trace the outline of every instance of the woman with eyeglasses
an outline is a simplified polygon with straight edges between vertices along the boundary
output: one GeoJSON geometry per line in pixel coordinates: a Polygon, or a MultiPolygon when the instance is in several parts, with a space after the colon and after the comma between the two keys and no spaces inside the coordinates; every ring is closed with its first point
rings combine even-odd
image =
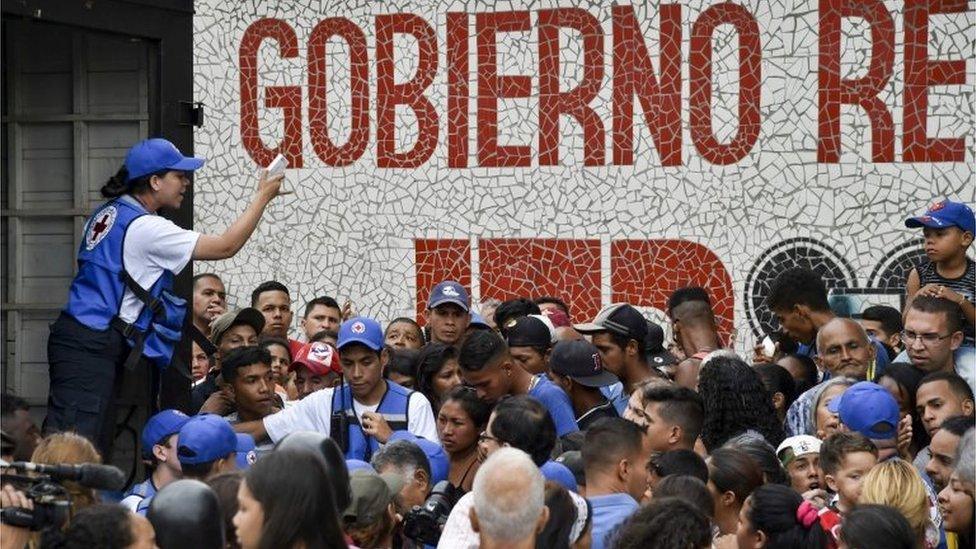
{"type": "Polygon", "coordinates": [[[470,491],[479,462],[479,453],[478,449],[479,435],[486,428],[491,411],[490,406],[478,398],[474,390],[464,386],[457,386],[448,392],[437,416],[437,428],[442,446],[449,456],[450,465],[448,479],[453,486],[466,492],[470,491]]]}

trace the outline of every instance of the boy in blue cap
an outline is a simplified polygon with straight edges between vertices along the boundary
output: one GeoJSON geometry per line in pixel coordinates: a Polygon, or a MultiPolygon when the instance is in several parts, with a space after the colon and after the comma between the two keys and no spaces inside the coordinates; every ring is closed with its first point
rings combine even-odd
{"type": "Polygon", "coordinates": [[[863,381],[853,385],[839,398],[832,399],[827,406],[831,413],[837,414],[842,424],[850,431],[857,432],[868,438],[878,448],[878,462],[897,456],[897,438],[900,419],[900,411],[897,401],[885,388],[873,382],[863,381]]]}
{"type": "Polygon", "coordinates": [[[338,338],[338,348],[344,383],[338,387],[321,389],[279,412],[259,420],[235,424],[235,429],[252,435],[259,444],[266,438],[276,443],[290,433],[297,431],[313,431],[326,434],[335,440],[342,448],[347,459],[369,461],[380,445],[389,442],[395,432],[405,431],[430,441],[438,441],[436,425],[430,403],[422,393],[407,389],[383,377],[382,372],[390,354],[384,347],[384,337],[382,329],[376,320],[364,317],[356,317],[348,320],[341,325],[338,338]]]}
{"type": "MultiPolygon", "coordinates": [[[[944,200],[931,206],[923,215],[909,218],[905,222],[906,227],[923,229],[926,257],[910,271],[906,285],[907,299],[909,303],[916,295],[944,298],[958,304],[961,308],[966,321],[963,331],[965,338],[962,346],[970,348],[965,352],[970,363],[976,360],[974,352],[974,325],[976,321],[976,263],[967,257],[967,250],[973,242],[976,231],[976,217],[970,207],[963,203],[944,200]]],[[[962,363],[957,355],[957,364],[962,363]]]]}
{"type": "Polygon", "coordinates": [[[149,419],[143,429],[141,436],[143,458],[151,472],[149,478],[131,488],[124,496],[120,503],[132,511],[144,516],[154,495],[169,483],[182,478],[181,466],[177,455],[178,433],[190,418],[178,410],[169,409],[161,411],[149,419]]]}
{"type": "Polygon", "coordinates": [[[235,470],[238,441],[236,434],[228,421],[222,417],[212,414],[200,414],[189,419],[179,431],[178,447],[177,452],[184,477],[203,481],[214,475],[235,470]]]}

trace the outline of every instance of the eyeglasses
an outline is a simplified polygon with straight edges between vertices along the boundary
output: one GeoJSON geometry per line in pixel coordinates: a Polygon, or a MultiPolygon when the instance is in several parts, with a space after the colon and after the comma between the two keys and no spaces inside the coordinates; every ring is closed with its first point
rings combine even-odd
{"type": "Polygon", "coordinates": [[[935,333],[926,333],[920,334],[913,331],[906,330],[901,332],[901,338],[905,344],[910,344],[917,340],[920,340],[924,346],[931,346],[945,339],[952,337],[952,334],[941,336],[935,333]]]}
{"type": "Polygon", "coordinates": [[[492,441],[500,445],[503,443],[496,437],[492,436],[487,433],[487,431],[484,431],[479,434],[478,441],[479,443],[483,443],[488,441],[492,441]]]}

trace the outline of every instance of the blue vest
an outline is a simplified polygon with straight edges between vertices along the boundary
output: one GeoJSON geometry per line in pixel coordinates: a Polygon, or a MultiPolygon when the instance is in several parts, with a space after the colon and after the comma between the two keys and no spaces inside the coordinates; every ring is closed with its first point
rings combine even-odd
{"type": "MultiPolygon", "coordinates": [[[[123,269],[123,245],[126,232],[132,221],[148,213],[142,206],[124,199],[115,199],[99,207],[86,223],[83,233],[84,237],[78,252],[78,272],[72,283],[65,312],[90,329],[105,331],[109,326],[111,319],[119,313],[126,287],[121,275],[123,269]]],[[[166,271],[149,291],[152,296],[158,298],[164,289],[172,288],[173,274],[166,271]]],[[[134,324],[140,331],[145,332],[151,320],[152,313],[145,306],[134,324]]]]}
{"type": "MultiPolygon", "coordinates": [[[[120,311],[126,289],[123,247],[127,229],[134,220],[149,213],[134,199],[122,197],[100,206],[85,224],[83,239],[78,252],[78,272],[70,286],[68,302],[64,311],[80,323],[94,330],[104,331],[110,327],[120,311]]],[[[134,293],[157,306],[157,314],[148,305],[144,307],[135,321],[123,327],[129,344],[160,367],[167,367],[175,345],[179,341],[186,310],[185,301],[171,293],[174,276],[171,272],[165,271],[151,288],[134,293]]]]}
{"type": "Polygon", "coordinates": [[[136,505],[135,513],[145,516],[153,497],[156,495],[157,491],[150,478],[140,483],[133,486],[125,495],[122,500],[133,496],[142,497],[136,505]]]}
{"type": "MultiPolygon", "coordinates": [[[[349,385],[345,384],[333,393],[332,410],[336,412],[341,411],[345,414],[348,423],[347,444],[345,455],[347,459],[357,459],[369,462],[373,454],[379,450],[379,442],[374,438],[365,434],[354,411],[353,404],[353,396],[349,385]]],[[[407,430],[408,422],[409,399],[412,391],[388,380],[384,380],[387,386],[387,390],[383,396],[376,410],[388,423],[392,431],[407,430]]]]}

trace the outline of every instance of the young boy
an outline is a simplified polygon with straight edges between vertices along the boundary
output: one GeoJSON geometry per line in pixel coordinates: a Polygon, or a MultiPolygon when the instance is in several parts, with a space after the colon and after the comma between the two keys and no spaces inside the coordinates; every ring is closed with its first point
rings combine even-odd
{"type": "Polygon", "coordinates": [[[965,337],[962,347],[956,351],[957,368],[963,377],[971,376],[976,365],[976,352],[974,348],[974,326],[976,322],[976,263],[967,257],[967,250],[973,242],[976,231],[976,217],[967,204],[945,200],[932,205],[924,215],[908,218],[904,224],[910,228],[923,228],[926,257],[909,273],[906,285],[907,301],[911,302],[917,294],[945,298],[960,305],[965,319],[963,333],[965,337]]]}
{"type": "Polygon", "coordinates": [[[148,510],[149,504],[158,491],[172,482],[182,478],[180,463],[177,455],[178,433],[190,418],[178,410],[168,409],[157,413],[148,420],[141,434],[142,444],[142,457],[152,472],[145,481],[134,486],[126,493],[121,503],[132,511],[144,516],[148,510]]]}
{"type": "Polygon", "coordinates": [[[821,526],[836,540],[842,517],[856,505],[861,493],[863,477],[874,467],[878,459],[878,451],[874,444],[864,435],[853,432],[841,432],[828,437],[823,443],[820,450],[820,463],[826,485],[836,496],[829,504],[820,511],[821,526]]]}

